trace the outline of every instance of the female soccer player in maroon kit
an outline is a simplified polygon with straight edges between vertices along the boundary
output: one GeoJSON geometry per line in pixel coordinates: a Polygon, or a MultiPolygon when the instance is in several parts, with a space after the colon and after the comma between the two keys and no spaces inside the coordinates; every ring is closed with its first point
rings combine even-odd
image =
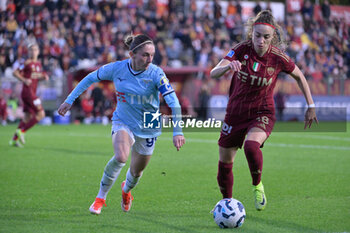
{"type": "Polygon", "coordinates": [[[43,118],[45,117],[45,112],[41,104],[41,100],[36,96],[37,85],[38,81],[43,79],[48,80],[48,75],[42,70],[42,66],[40,61],[38,61],[39,51],[39,46],[36,44],[30,44],[28,47],[28,51],[29,57],[24,64],[14,71],[14,76],[23,83],[21,95],[22,100],[23,104],[24,118],[20,122],[16,131],[13,137],[10,141],[10,145],[15,146],[21,147],[25,142],[24,135],[26,131],[32,127],[43,118]]]}
{"type": "Polygon", "coordinates": [[[310,127],[313,121],[318,123],[315,112],[315,107],[308,84],[304,76],[300,70],[288,56],[282,51],[284,44],[284,40],[281,27],[277,24],[270,11],[265,10],[259,13],[256,17],[251,19],[248,23],[247,40],[240,43],[233,47],[224,58],[211,71],[210,76],[213,78],[218,78],[230,70],[234,71],[230,90],[230,94],[225,117],[219,141],[219,161],[217,179],[223,198],[232,198],[233,176],[232,167],[237,150],[242,147],[244,142],[244,150],[248,163],[251,175],[255,200],[255,206],[257,210],[263,210],[267,202],[261,178],[263,159],[261,148],[263,144],[269,136],[273,128],[275,121],[275,110],[273,96],[273,92],[277,79],[277,75],[281,72],[285,72],[289,74],[297,81],[298,85],[305,97],[308,107],[305,116],[305,127],[310,127]]]}

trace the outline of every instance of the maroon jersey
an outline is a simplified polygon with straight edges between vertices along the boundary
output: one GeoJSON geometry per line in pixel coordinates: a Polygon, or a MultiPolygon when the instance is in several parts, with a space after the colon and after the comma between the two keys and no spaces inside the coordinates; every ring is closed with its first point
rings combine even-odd
{"type": "Polygon", "coordinates": [[[255,51],[251,40],[242,42],[233,47],[224,58],[230,61],[239,60],[242,65],[240,71],[234,73],[231,83],[229,100],[226,114],[230,116],[239,116],[249,119],[254,118],[262,113],[266,113],[270,115],[274,115],[274,107],[273,90],[276,84],[277,79],[277,75],[281,72],[291,73],[295,67],[294,63],[287,55],[277,48],[273,46],[270,46],[265,54],[261,58],[255,51]]]}
{"type": "Polygon", "coordinates": [[[36,93],[38,80],[42,77],[43,73],[42,66],[40,62],[34,62],[30,60],[27,60],[19,69],[25,79],[31,79],[32,82],[30,86],[23,84],[22,93],[22,97],[31,97],[32,99],[36,98],[36,93]]]}

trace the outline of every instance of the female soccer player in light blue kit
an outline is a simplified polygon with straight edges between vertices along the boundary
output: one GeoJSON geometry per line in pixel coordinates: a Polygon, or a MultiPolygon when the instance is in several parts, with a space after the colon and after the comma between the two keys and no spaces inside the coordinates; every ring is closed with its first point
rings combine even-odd
{"type": "MultiPolygon", "coordinates": [[[[125,43],[129,48],[129,52],[130,58],[122,61],[118,61],[107,64],[86,76],[76,87],[70,94],[58,110],[59,114],[63,116],[71,107],[75,99],[93,83],[103,80],[108,80],[113,81],[116,89],[117,99],[117,106],[112,118],[112,139],[114,150],[114,155],[106,166],[101,180],[99,192],[95,200],[89,209],[92,214],[100,214],[102,208],[105,203],[106,197],[128,159],[130,149],[132,149],[130,167],[127,172],[126,176],[126,180],[122,182],[122,197],[121,206],[123,211],[129,212],[133,198],[130,190],[135,187],[139,180],[152,155],[157,137],[161,134],[161,128],[157,126],[155,119],[159,118],[159,91],[171,109],[176,122],[181,119],[181,107],[177,97],[162,69],[151,63],[155,53],[155,47],[153,41],[147,36],[142,34],[135,36],[129,36],[125,39],[125,43]],[[146,118],[149,122],[144,122],[146,118]],[[152,117],[146,117],[147,114],[152,117]]],[[[179,150],[186,141],[180,128],[174,128],[173,139],[174,146],[179,150]]]]}

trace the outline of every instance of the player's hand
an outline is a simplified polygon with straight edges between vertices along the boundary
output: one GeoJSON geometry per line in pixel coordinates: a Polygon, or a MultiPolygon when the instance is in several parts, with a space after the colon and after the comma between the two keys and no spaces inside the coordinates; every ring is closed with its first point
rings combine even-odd
{"type": "Polygon", "coordinates": [[[24,81],[23,81],[26,86],[30,86],[32,82],[32,80],[30,79],[24,79],[24,81]]]}
{"type": "Polygon", "coordinates": [[[304,120],[305,122],[304,131],[307,127],[310,128],[314,120],[315,121],[317,125],[318,124],[318,120],[317,120],[315,108],[308,108],[305,114],[305,120],[304,120]]]}
{"type": "Polygon", "coordinates": [[[43,74],[43,78],[45,81],[49,80],[49,76],[45,73],[43,74]]]}
{"type": "Polygon", "coordinates": [[[233,71],[235,72],[239,72],[241,69],[241,65],[240,61],[236,60],[234,60],[228,64],[229,68],[233,71]]]}
{"type": "Polygon", "coordinates": [[[58,110],[58,113],[62,116],[64,116],[69,109],[70,111],[71,105],[65,102],[63,103],[62,103],[58,110]]]}
{"type": "Polygon", "coordinates": [[[183,135],[177,135],[173,137],[173,143],[174,145],[177,149],[178,152],[179,150],[185,143],[185,139],[183,135]]]}

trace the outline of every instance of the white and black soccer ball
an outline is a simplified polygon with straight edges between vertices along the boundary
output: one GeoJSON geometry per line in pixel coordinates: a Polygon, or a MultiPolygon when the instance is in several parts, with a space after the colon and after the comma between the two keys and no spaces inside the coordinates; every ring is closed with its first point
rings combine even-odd
{"type": "Polygon", "coordinates": [[[220,200],[215,206],[213,212],[213,217],[216,224],[221,228],[236,228],[241,227],[244,222],[246,215],[245,209],[242,203],[239,201],[235,199],[231,198],[227,198],[220,200]]]}

